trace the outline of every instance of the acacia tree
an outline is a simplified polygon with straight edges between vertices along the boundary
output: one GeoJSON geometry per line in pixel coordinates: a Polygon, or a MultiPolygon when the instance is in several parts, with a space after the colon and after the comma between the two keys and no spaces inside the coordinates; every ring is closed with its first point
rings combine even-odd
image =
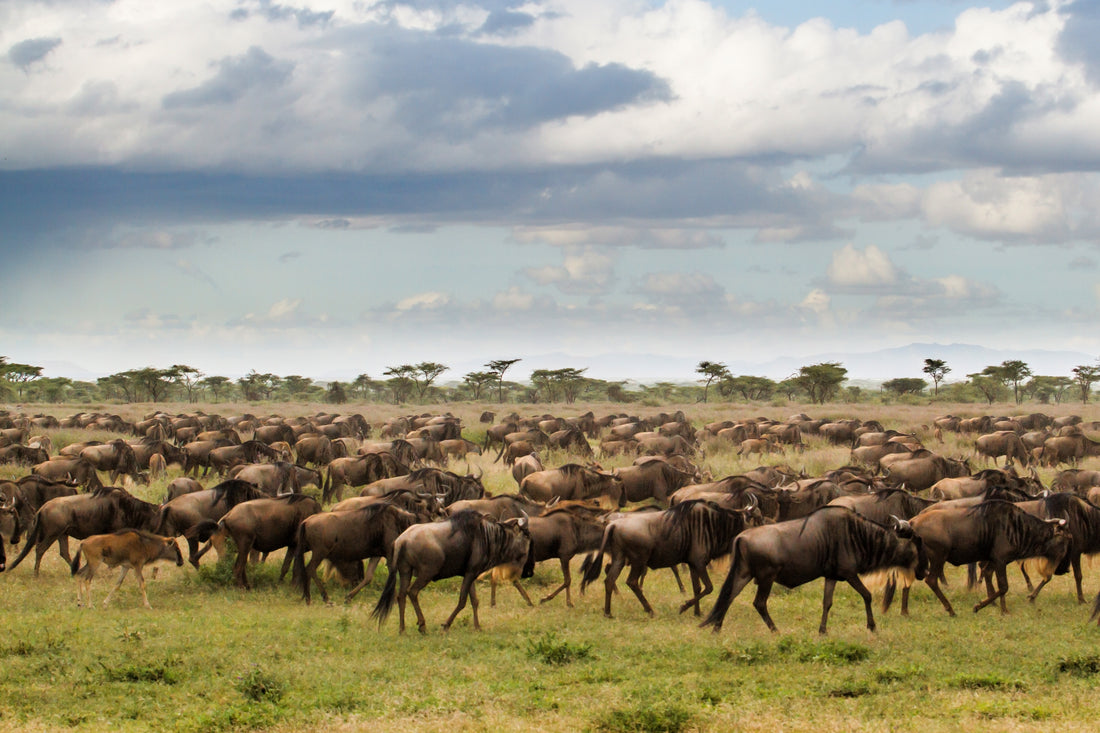
{"type": "Polygon", "coordinates": [[[187,365],[178,364],[170,367],[171,377],[172,381],[186,390],[188,403],[194,402],[193,394],[194,390],[203,374],[199,369],[187,365]]]}
{"type": "Polygon", "coordinates": [[[983,372],[968,374],[971,385],[977,389],[987,400],[988,404],[992,405],[1002,393],[1006,386],[1002,377],[987,373],[991,369],[995,370],[999,367],[987,367],[983,372]]]}
{"type": "Polygon", "coordinates": [[[825,362],[801,367],[797,375],[791,377],[798,386],[808,394],[812,403],[823,404],[834,396],[846,377],[847,369],[838,362],[825,362]]]}
{"type": "Polygon", "coordinates": [[[701,374],[703,378],[698,380],[704,384],[703,402],[707,403],[709,387],[714,381],[728,378],[731,376],[727,367],[724,363],[705,360],[699,362],[695,370],[697,373],[701,374]]]}
{"type": "Polygon", "coordinates": [[[1061,403],[1067,389],[1075,384],[1069,377],[1035,375],[1023,388],[1024,396],[1033,396],[1043,404],[1048,404],[1052,398],[1057,403],[1061,403]]]}
{"type": "Polygon", "coordinates": [[[881,385],[884,389],[897,395],[912,394],[920,394],[926,388],[927,384],[925,380],[917,378],[896,378],[885,382],[881,385]]]}
{"type": "MultiPolygon", "coordinates": [[[[313,379],[297,375],[288,375],[283,380],[283,385],[292,398],[296,398],[310,390],[313,385],[313,379]]],[[[337,381],[332,384],[339,384],[337,381]]]]}
{"type": "Polygon", "coordinates": [[[725,379],[719,383],[719,387],[723,394],[738,393],[746,400],[764,400],[769,399],[776,388],[776,381],[763,377],[742,375],[725,379]]]}
{"type": "Polygon", "coordinates": [[[342,404],[347,402],[347,396],[344,384],[335,380],[329,384],[326,396],[327,402],[334,404],[342,404]]]}
{"type": "Polygon", "coordinates": [[[503,403],[503,389],[504,373],[513,365],[522,359],[519,358],[507,360],[494,360],[485,364],[485,367],[496,376],[498,392],[498,402],[503,403]]]}
{"type": "Polygon", "coordinates": [[[1087,404],[1089,399],[1090,392],[1092,384],[1100,379],[1100,367],[1096,366],[1080,365],[1072,369],[1073,380],[1079,391],[1083,404],[1087,404]]]}
{"type": "Polygon", "coordinates": [[[443,364],[425,361],[415,365],[412,368],[411,376],[417,388],[419,398],[423,400],[428,389],[438,376],[450,368],[443,364]]]}
{"type": "Polygon", "coordinates": [[[1032,371],[1025,362],[1018,360],[1006,360],[998,366],[988,366],[980,373],[1001,381],[1004,386],[1012,384],[1015,403],[1020,404],[1021,400],[1019,384],[1032,375],[1032,371]]]}
{"type": "Polygon", "coordinates": [[[375,382],[365,373],[360,373],[351,384],[351,387],[360,398],[366,398],[375,382]]]}
{"type": "Polygon", "coordinates": [[[488,385],[498,380],[497,374],[493,372],[470,372],[465,375],[463,380],[471,389],[473,394],[472,399],[475,401],[481,400],[481,391],[488,385]]]}
{"type": "Polygon", "coordinates": [[[934,383],[934,394],[938,397],[938,386],[947,373],[951,371],[944,360],[939,359],[925,358],[922,371],[930,376],[934,383]]]}
{"type": "Polygon", "coordinates": [[[413,378],[416,369],[411,365],[388,366],[383,374],[390,377],[386,384],[391,388],[395,405],[401,403],[416,384],[413,378]]]}
{"type": "Polygon", "coordinates": [[[220,394],[228,390],[231,382],[230,378],[223,376],[209,376],[202,379],[198,383],[198,387],[210,390],[214,397],[214,402],[217,403],[220,394]]]}

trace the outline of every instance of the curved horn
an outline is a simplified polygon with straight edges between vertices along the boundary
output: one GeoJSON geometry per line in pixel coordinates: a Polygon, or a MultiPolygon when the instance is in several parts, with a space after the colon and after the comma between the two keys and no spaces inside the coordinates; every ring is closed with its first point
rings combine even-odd
{"type": "Polygon", "coordinates": [[[757,496],[753,493],[748,493],[749,500],[747,504],[742,511],[746,513],[749,513],[755,510],[758,506],[758,501],[757,496]]]}

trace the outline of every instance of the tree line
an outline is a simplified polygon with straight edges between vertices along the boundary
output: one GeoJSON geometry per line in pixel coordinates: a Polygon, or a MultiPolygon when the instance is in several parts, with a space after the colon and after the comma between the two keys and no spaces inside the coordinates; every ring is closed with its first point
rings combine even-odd
{"type": "Polygon", "coordinates": [[[782,381],[754,375],[733,375],[723,362],[700,360],[695,371],[701,377],[694,383],[661,382],[628,386],[630,380],[612,381],[586,377],[586,368],[533,369],[527,382],[506,380],[506,374],[521,358],[488,361],[481,371],[468,372],[459,380],[440,385],[439,378],[451,369],[445,364],[428,361],[387,366],[377,380],[364,372],[351,381],[320,382],[304,376],[253,371],[236,379],[219,375],[207,375],[191,365],[178,364],[165,368],[146,367],[118,372],[91,382],[42,376],[43,367],[12,362],[0,355],[0,398],[25,402],[143,402],[304,401],[340,404],[351,400],[398,404],[496,401],[502,403],[546,403],[588,401],[654,405],[710,401],[716,393],[723,401],[764,402],[873,402],[936,400],[947,402],[1035,401],[1044,404],[1089,400],[1093,384],[1100,382],[1100,365],[1079,365],[1067,376],[1036,375],[1024,361],[1009,360],[966,375],[966,380],[945,382],[952,368],[943,360],[926,358],[921,371],[929,378],[901,377],[884,381],[878,391],[847,383],[847,370],[839,361],[806,365],[782,381]]]}

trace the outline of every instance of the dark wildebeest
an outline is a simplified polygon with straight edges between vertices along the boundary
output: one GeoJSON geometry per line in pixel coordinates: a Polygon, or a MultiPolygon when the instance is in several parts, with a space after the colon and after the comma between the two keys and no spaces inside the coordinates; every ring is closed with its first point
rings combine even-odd
{"type": "MultiPolygon", "coordinates": [[[[540,603],[548,602],[564,590],[567,607],[572,608],[570,563],[574,556],[595,550],[599,547],[604,531],[604,523],[592,512],[570,507],[565,507],[558,509],[550,509],[540,516],[531,516],[528,524],[532,542],[531,553],[535,562],[553,559],[559,559],[564,581],[558,587],[541,599],[540,603]]],[[[495,606],[496,584],[502,581],[511,582],[530,607],[534,605],[519,582],[521,571],[520,564],[503,564],[491,570],[491,606],[495,606]]]]}
{"type": "Polygon", "coordinates": [[[137,499],[123,489],[115,487],[103,487],[92,493],[54,498],[42,505],[36,513],[24,547],[11,565],[12,570],[34,549],[36,553],[34,573],[37,577],[43,555],[54,542],[58,542],[60,554],[67,564],[71,562],[68,547],[68,537],[83,539],[95,534],[103,534],[126,528],[150,530],[155,526],[160,506],[137,499]]]}
{"type": "Polygon", "coordinates": [[[216,529],[209,536],[212,545],[217,549],[219,557],[224,556],[224,541],[226,537],[233,539],[237,549],[237,556],[234,568],[234,577],[237,584],[247,589],[251,588],[247,576],[247,562],[251,552],[269,553],[282,548],[287,548],[279,578],[280,583],[290,567],[296,543],[298,525],[305,518],[321,511],[321,506],[315,499],[303,494],[289,494],[277,497],[270,497],[246,501],[233,507],[217,523],[205,522],[194,528],[201,542],[213,524],[216,529]]]}
{"type": "Polygon", "coordinates": [[[368,485],[382,479],[392,478],[409,474],[409,467],[389,452],[379,452],[334,459],[328,466],[322,492],[324,501],[334,500],[341,501],[344,486],[358,487],[368,485]]]}
{"type": "Polygon", "coordinates": [[[607,497],[613,507],[622,507],[626,500],[623,488],[623,480],[614,474],[606,473],[577,464],[567,464],[558,468],[541,471],[530,474],[521,481],[519,493],[539,502],[547,503],[556,497],[563,500],[580,500],[603,497],[607,497]]]}
{"type": "Polygon", "coordinates": [[[614,469],[613,474],[622,479],[625,502],[639,502],[652,499],[665,506],[669,505],[669,495],[694,481],[694,475],[679,470],[666,461],[654,460],[638,465],[614,469]]]}
{"type": "Polygon", "coordinates": [[[235,445],[227,440],[206,440],[204,441],[192,441],[182,446],[182,451],[185,457],[184,475],[197,474],[199,467],[203,467],[203,478],[210,472],[210,453],[217,448],[235,445]]]}
{"type": "Polygon", "coordinates": [[[159,536],[145,531],[133,529],[122,529],[110,534],[93,535],[83,540],[70,566],[72,576],[80,575],[78,590],[78,606],[92,607],[91,584],[97,569],[102,564],[109,568],[122,567],[122,571],[116,584],[104,599],[103,606],[107,607],[113,594],[120,588],[130,568],[136,571],[145,607],[151,609],[146,592],[145,581],[142,570],[145,565],[158,560],[175,561],[177,566],[183,566],[183,557],[174,538],[159,536]],[[79,567],[82,555],[86,561],[84,568],[79,567]]]}
{"type": "Polygon", "coordinates": [[[185,466],[186,458],[182,450],[170,442],[164,441],[153,441],[143,440],[136,444],[131,444],[139,470],[150,470],[150,463],[153,455],[161,455],[167,465],[176,464],[182,468],[185,466]]]}
{"type": "Polygon", "coordinates": [[[600,557],[604,554],[611,556],[605,579],[605,595],[604,616],[611,618],[611,599],[617,578],[626,565],[631,566],[626,584],[635,594],[647,614],[653,617],[654,611],[641,590],[648,569],[672,567],[685,563],[690,567],[693,597],[680,606],[681,613],[694,606],[696,616],[700,614],[699,600],[711,592],[712,586],[706,567],[711,561],[728,554],[734,538],[747,527],[760,522],[762,518],[753,499],[745,509],[733,510],[705,500],[694,500],[681,503],[661,512],[636,513],[610,522],[604,531],[598,554],[588,566],[582,581],[582,589],[599,578],[601,566],[600,557]]]}
{"type": "Polygon", "coordinates": [[[327,465],[336,457],[333,448],[331,440],[325,436],[301,437],[294,445],[297,456],[296,464],[305,466],[311,463],[319,467],[327,465]]]}
{"type": "Polygon", "coordinates": [[[532,516],[540,515],[547,509],[546,505],[534,501],[529,498],[519,494],[501,494],[496,496],[456,501],[446,507],[447,514],[454,514],[463,510],[472,509],[499,521],[510,518],[519,518],[525,515],[532,516]]]}
{"type": "Polygon", "coordinates": [[[525,518],[500,522],[487,518],[474,510],[454,514],[448,521],[410,526],[394,543],[393,561],[386,584],[372,614],[382,624],[392,609],[395,597],[399,607],[399,629],[402,634],[405,629],[405,599],[409,597],[416,612],[418,631],[426,633],[426,623],[418,599],[420,591],[432,580],[458,576],[463,577],[458,604],[442,627],[446,631],[469,600],[472,607],[474,629],[480,630],[475,582],[479,575],[497,565],[508,563],[524,563],[523,578],[533,575],[534,556],[530,553],[531,541],[525,518]]]}
{"type": "Polygon", "coordinates": [[[102,487],[94,465],[89,460],[79,457],[72,458],[61,458],[55,457],[48,461],[35,465],[31,470],[33,474],[55,482],[66,481],[71,481],[83,486],[89,491],[94,491],[102,487]]]}
{"type": "Polygon", "coordinates": [[[154,530],[157,534],[175,537],[183,534],[188,541],[190,562],[197,568],[199,564],[198,556],[199,542],[190,530],[204,521],[218,521],[233,507],[243,502],[266,497],[266,493],[247,481],[236,479],[230,479],[210,489],[185,494],[169,501],[161,507],[157,524],[154,530]]]}
{"type": "Polygon", "coordinates": [[[445,462],[452,457],[457,460],[464,460],[469,453],[479,455],[483,454],[480,446],[473,442],[462,438],[456,438],[454,439],[447,439],[439,441],[439,446],[443,453],[445,462]]]}
{"type": "Polygon", "coordinates": [[[235,465],[229,472],[230,478],[246,481],[255,486],[269,496],[299,492],[301,488],[298,470],[318,473],[312,469],[307,469],[285,461],[277,461],[273,463],[235,465]]]}
{"type": "Polygon", "coordinates": [[[136,457],[132,447],[122,439],[117,439],[106,444],[95,446],[90,446],[81,450],[80,456],[91,462],[98,471],[109,473],[111,483],[117,482],[119,475],[127,475],[136,480],[138,469],[136,457]]]}
{"type": "Polygon", "coordinates": [[[406,475],[376,481],[369,484],[360,492],[360,496],[379,496],[397,489],[406,489],[438,496],[445,507],[457,501],[467,499],[478,499],[483,497],[485,493],[480,474],[476,476],[469,474],[464,476],[440,469],[428,467],[416,470],[406,475]]]}
{"type": "MultiPolygon", "coordinates": [[[[1081,554],[1094,554],[1100,551],[1100,508],[1071,492],[1061,492],[1045,495],[1037,499],[1016,503],[1017,506],[1035,516],[1045,519],[1064,519],[1072,540],[1069,552],[1069,560],[1074,576],[1078,602],[1085,603],[1082,586],[1081,554]]],[[[1029,596],[1029,600],[1033,601],[1050,578],[1048,574],[1029,596]]],[[[1028,578],[1029,591],[1031,585],[1028,578]]]]}
{"type": "MultiPolygon", "coordinates": [[[[354,567],[359,570],[364,559],[386,558],[389,566],[395,540],[410,526],[430,519],[426,516],[419,516],[387,502],[379,501],[357,509],[319,513],[304,519],[299,526],[295,554],[293,577],[301,586],[304,600],[310,604],[310,581],[315,582],[324,601],[328,604],[329,596],[317,572],[318,567],[325,559],[337,567],[354,567]],[[311,559],[306,563],[303,556],[311,552],[311,559]]],[[[346,596],[347,603],[373,579],[373,562],[370,573],[346,596]]]]}
{"type": "MultiPolygon", "coordinates": [[[[16,482],[0,481],[0,491],[14,507],[13,528],[8,534],[11,544],[18,544],[22,531],[33,523],[35,514],[42,505],[51,499],[63,496],[75,496],[78,492],[76,483],[52,481],[39,476],[32,475],[22,477],[16,482]]],[[[0,520],[6,522],[6,517],[0,520]]]]}
{"type": "Polygon", "coordinates": [[[257,464],[263,459],[270,461],[276,461],[280,458],[278,452],[262,442],[251,440],[238,445],[224,446],[210,451],[208,460],[211,468],[220,475],[224,476],[232,466],[243,464],[257,464]]]}
{"type": "Polygon", "coordinates": [[[902,489],[882,489],[872,494],[839,496],[830,501],[829,505],[846,507],[879,524],[890,525],[893,518],[908,520],[915,516],[926,508],[937,503],[937,501],[919,498],[902,489]]]}
{"type": "Polygon", "coordinates": [[[204,488],[200,482],[195,479],[188,477],[179,477],[169,482],[165,498],[161,504],[165,504],[173,499],[188,493],[202,491],[204,488]]]}
{"type": "Polygon", "coordinates": [[[516,459],[512,466],[512,475],[518,486],[526,476],[539,471],[546,470],[536,451],[516,459]]]}
{"type": "Polygon", "coordinates": [[[34,448],[22,445],[16,444],[0,448],[0,464],[13,464],[25,466],[32,466],[49,460],[49,454],[44,448],[34,448]]]}
{"type": "Polygon", "coordinates": [[[845,507],[825,506],[805,518],[749,529],[733,541],[731,569],[703,626],[712,625],[716,632],[720,630],[730,604],[751,580],[757,584],[757,590],[753,605],[770,630],[778,631],[767,609],[767,601],[774,582],[791,589],[824,576],[823,610],[818,633],[825,634],[836,582],[844,580],[856,590],[864,600],[868,630],[875,631],[875,625],[871,605],[871,594],[860,579],[860,575],[893,568],[919,579],[925,577],[927,563],[920,538],[916,536],[908,522],[896,521],[892,529],[867,519],[845,507]]]}
{"type": "Polygon", "coordinates": [[[975,442],[976,455],[985,458],[991,458],[996,466],[996,458],[1004,456],[1006,469],[1014,460],[1019,462],[1022,468],[1031,464],[1031,456],[1028,449],[1017,432],[1006,430],[1000,430],[995,432],[978,437],[975,442]]]}
{"type": "Polygon", "coordinates": [[[944,457],[923,451],[913,457],[904,457],[904,453],[884,457],[879,461],[888,486],[896,487],[903,484],[914,492],[924,491],[943,478],[967,476],[970,472],[967,462],[944,457]],[[899,458],[899,460],[887,461],[891,458],[899,458]]]}
{"type": "Polygon", "coordinates": [[[1045,560],[1046,567],[1040,569],[1043,575],[1067,573],[1069,567],[1071,539],[1064,519],[1043,520],[1031,515],[1008,501],[989,500],[975,506],[933,507],[920,514],[912,520],[913,529],[922,538],[929,562],[929,571],[925,580],[950,616],[955,616],[952,606],[939,587],[945,564],[988,563],[987,569],[997,578],[997,591],[993,593],[991,581],[987,580],[987,598],[974,606],[975,612],[1000,599],[1002,613],[1008,613],[1004,598],[1008,588],[1006,568],[1008,563],[1035,557],[1045,560]]]}

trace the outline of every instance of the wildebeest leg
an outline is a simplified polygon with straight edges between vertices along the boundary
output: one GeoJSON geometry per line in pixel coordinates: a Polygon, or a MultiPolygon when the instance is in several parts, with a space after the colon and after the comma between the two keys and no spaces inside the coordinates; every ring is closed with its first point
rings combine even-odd
{"type": "MultiPolygon", "coordinates": [[[[45,553],[55,540],[54,538],[46,538],[36,543],[35,549],[36,557],[35,555],[34,575],[36,578],[39,574],[40,564],[45,553]]],[[[63,541],[67,542],[67,538],[63,535],[61,539],[57,540],[59,544],[63,541]]]]}
{"type": "Polygon", "coordinates": [[[199,568],[199,543],[196,537],[191,537],[186,539],[188,546],[189,556],[189,560],[195,568],[199,568]]]}
{"type": "MultiPolygon", "coordinates": [[[[419,578],[410,586],[406,581],[405,586],[408,588],[407,595],[412,604],[417,616],[418,631],[422,634],[426,634],[426,620],[424,616],[418,600],[419,593],[426,585],[430,581],[419,578]]],[[[404,595],[399,594],[399,598],[400,608],[403,609],[403,601],[404,595]]]]}
{"type": "Polygon", "coordinates": [[[141,565],[135,569],[138,577],[139,586],[141,591],[145,607],[151,610],[152,608],[147,597],[145,580],[143,574],[141,565]]]}
{"type": "MultiPolygon", "coordinates": [[[[355,586],[345,597],[345,603],[349,603],[356,595],[372,581],[379,563],[382,557],[372,557],[369,562],[365,575],[362,581],[355,586]]],[[[389,559],[387,561],[388,569],[390,566],[389,559]]]]}
{"type": "Polygon", "coordinates": [[[857,575],[847,579],[848,584],[858,592],[864,601],[867,620],[867,626],[868,630],[874,632],[876,628],[872,610],[872,595],[857,575]]]}
{"type": "Polygon", "coordinates": [[[128,566],[123,565],[120,575],[116,584],[107,595],[103,603],[103,607],[106,608],[115,592],[120,588],[128,572],[129,568],[128,566]]]}
{"type": "MultiPolygon", "coordinates": [[[[1027,588],[1029,592],[1034,594],[1034,588],[1026,569],[1024,564],[1021,560],[1018,564],[1022,575],[1025,581],[1027,588]]],[[[1034,600],[1032,597],[1030,600],[1034,600]]]]}
{"type": "Polygon", "coordinates": [[[995,569],[997,580],[997,590],[994,594],[991,587],[988,597],[974,606],[973,610],[975,613],[999,599],[1001,599],[1002,614],[1007,613],[1007,608],[1004,601],[1004,597],[1007,592],[1007,570],[1005,564],[998,564],[995,569]]]}
{"type": "Polygon", "coordinates": [[[1073,572],[1076,585],[1078,603],[1085,603],[1085,597],[1083,596],[1082,585],[1081,560],[1081,556],[1079,553],[1075,553],[1071,558],[1071,565],[1073,572]]]}
{"type": "Polygon", "coordinates": [[[691,572],[691,579],[694,593],[693,598],[681,604],[679,611],[681,613],[685,612],[688,608],[694,606],[694,616],[701,616],[700,599],[712,592],[713,586],[704,564],[698,571],[695,567],[690,566],[691,572]]]}
{"type": "Polygon", "coordinates": [[[605,584],[605,604],[604,615],[608,618],[612,618],[611,607],[611,597],[615,589],[616,581],[623,568],[624,563],[620,558],[616,558],[607,567],[604,584],[605,584]]]}
{"type": "Polygon", "coordinates": [[[1028,600],[1033,603],[1044,586],[1052,579],[1052,575],[1046,575],[1034,590],[1033,592],[1028,595],[1028,600]]]}
{"type": "Polygon", "coordinates": [[[296,549],[296,543],[287,546],[285,553],[284,560],[282,564],[279,577],[277,582],[281,583],[291,566],[296,549]]]}
{"type": "Polygon", "coordinates": [[[950,603],[939,587],[939,578],[943,571],[942,563],[940,566],[934,569],[930,567],[925,579],[926,584],[928,585],[950,616],[956,616],[950,603]]]}
{"type": "Polygon", "coordinates": [[[824,635],[827,633],[827,623],[828,615],[832,605],[836,582],[834,579],[826,578],[824,584],[821,622],[819,628],[819,634],[824,635]]]}
{"type": "Polygon", "coordinates": [[[680,593],[682,594],[686,592],[686,590],[678,571],[677,567],[674,565],[670,568],[675,579],[680,593]]]}
{"type": "Polygon", "coordinates": [[[481,630],[478,624],[477,613],[476,596],[473,590],[473,584],[477,577],[468,573],[463,579],[460,589],[458,604],[446,621],[442,625],[442,630],[447,631],[459,613],[465,606],[467,601],[467,597],[470,597],[474,612],[474,629],[481,630]]]}
{"type": "Polygon", "coordinates": [[[309,563],[305,566],[303,582],[303,598],[308,605],[310,602],[310,581],[315,582],[324,602],[329,604],[329,598],[325,587],[317,572],[317,568],[323,560],[320,556],[321,552],[313,552],[309,563]]]}
{"type": "Polygon", "coordinates": [[[520,594],[523,598],[529,607],[535,606],[527,593],[521,584],[519,579],[513,579],[512,584],[520,594]]]}
{"type": "Polygon", "coordinates": [[[247,577],[247,562],[252,547],[253,537],[247,536],[237,542],[238,546],[238,552],[234,567],[234,578],[238,585],[246,589],[251,589],[247,577]]]}
{"type": "Polygon", "coordinates": [[[757,581],[757,590],[753,604],[758,613],[772,632],[777,632],[777,628],[769,614],[767,606],[767,601],[774,581],[770,579],[761,579],[757,581]]]}
{"type": "Polygon", "coordinates": [[[654,611],[644,595],[642,588],[642,583],[644,580],[647,568],[643,562],[636,565],[632,565],[626,583],[628,587],[632,590],[642,605],[646,613],[651,617],[655,615],[654,611]]]}
{"type": "Polygon", "coordinates": [[[563,581],[561,585],[545,597],[540,600],[540,604],[551,600],[563,590],[565,591],[567,607],[572,608],[573,606],[570,594],[571,577],[570,568],[570,562],[571,558],[560,558],[560,562],[563,576],[563,581]]]}

